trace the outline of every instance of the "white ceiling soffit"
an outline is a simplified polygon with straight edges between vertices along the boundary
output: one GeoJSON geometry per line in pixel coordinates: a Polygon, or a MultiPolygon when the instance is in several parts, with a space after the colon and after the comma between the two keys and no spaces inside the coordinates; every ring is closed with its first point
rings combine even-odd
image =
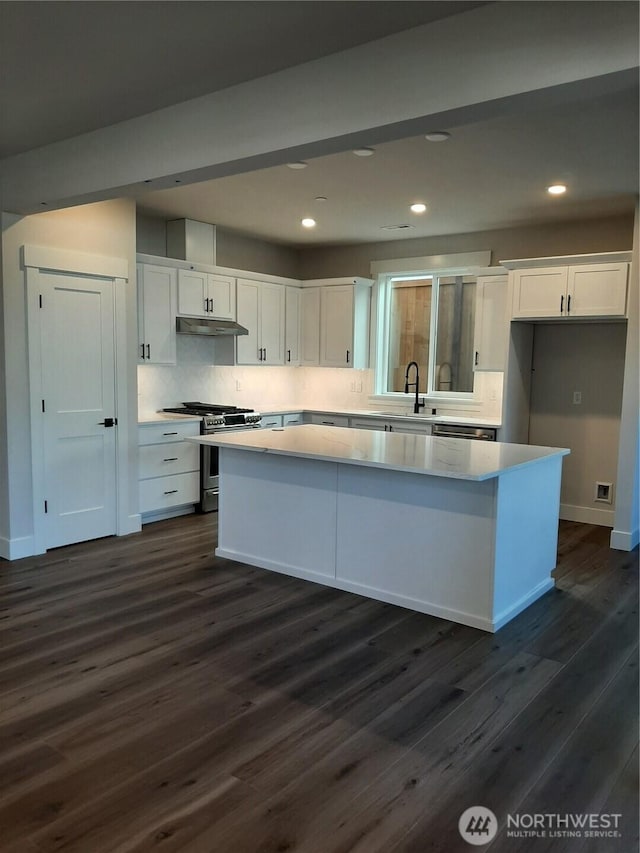
{"type": "Polygon", "coordinates": [[[370,2],[363,0],[284,2],[240,2],[236,0],[209,2],[58,2],[0,2],[0,159],[94,130],[238,84],[407,29],[456,14],[484,4],[480,2],[370,2]]]}
{"type": "Polygon", "coordinates": [[[0,163],[0,190],[8,210],[22,213],[138,193],[149,178],[157,189],[242,172],[305,157],[315,157],[360,145],[375,144],[421,132],[429,120],[448,119],[453,127],[511,112],[525,101],[536,106],[570,92],[573,97],[614,90],[637,75],[637,7],[631,3],[503,3],[492,3],[217,92],[5,160],[0,163]]]}

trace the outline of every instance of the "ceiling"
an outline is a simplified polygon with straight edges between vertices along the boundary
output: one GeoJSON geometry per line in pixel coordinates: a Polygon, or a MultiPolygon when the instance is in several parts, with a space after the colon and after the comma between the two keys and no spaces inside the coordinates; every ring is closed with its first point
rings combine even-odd
{"type": "Polygon", "coordinates": [[[634,88],[614,95],[452,128],[449,141],[430,144],[423,135],[375,146],[373,156],[359,158],[350,151],[310,160],[306,169],[293,170],[284,165],[178,188],[140,194],[137,198],[141,211],[167,218],[189,218],[224,226],[273,241],[297,246],[365,242],[470,232],[550,221],[570,220],[633,212],[638,185],[638,89],[634,88]],[[556,182],[566,183],[569,191],[562,197],[550,197],[545,187],[556,182]],[[424,201],[428,210],[419,216],[409,212],[409,204],[424,201]],[[300,225],[302,217],[313,217],[318,225],[311,231],[300,225]],[[387,231],[388,225],[411,227],[387,231]]]}
{"type": "MultiPolygon", "coordinates": [[[[350,150],[310,160],[306,169],[296,171],[280,166],[173,189],[140,193],[135,197],[142,212],[166,218],[193,218],[294,247],[442,235],[631,212],[638,192],[638,86],[606,96],[506,113],[490,120],[449,128],[452,137],[445,143],[429,143],[422,136],[376,145],[373,157],[356,157],[350,150]],[[560,180],[570,188],[564,197],[548,197],[545,186],[560,180]],[[410,202],[425,201],[428,211],[418,217],[408,211],[410,202]],[[318,220],[314,230],[303,230],[299,220],[308,215],[318,220]],[[385,226],[412,226],[388,231],[385,226]]],[[[88,2],[0,2],[0,158],[74,136],[472,8],[484,3],[387,0],[301,0],[282,2],[245,0],[88,2]]]]}
{"type": "Polygon", "coordinates": [[[367,0],[267,0],[179,0],[107,2],[56,0],[18,2],[2,0],[0,7],[0,158],[62,140],[358,45],[486,4],[482,2],[388,0],[380,3],[367,0]]]}

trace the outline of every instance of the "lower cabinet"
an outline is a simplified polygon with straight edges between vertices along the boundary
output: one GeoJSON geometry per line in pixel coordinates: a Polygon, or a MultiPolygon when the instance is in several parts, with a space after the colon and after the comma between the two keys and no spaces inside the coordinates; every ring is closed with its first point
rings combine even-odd
{"type": "Polygon", "coordinates": [[[195,422],[168,422],[141,424],[138,429],[139,443],[139,506],[143,522],[182,514],[186,511],[190,511],[200,498],[200,449],[198,445],[182,441],[185,436],[195,436],[199,434],[199,424],[195,422]]]}
{"type": "Polygon", "coordinates": [[[351,428],[403,433],[408,434],[431,435],[431,426],[428,424],[409,420],[405,421],[398,420],[390,421],[384,420],[380,418],[350,418],[350,424],[351,428]]]}
{"type": "Polygon", "coordinates": [[[335,426],[344,427],[349,427],[349,418],[345,416],[326,414],[316,414],[318,413],[310,415],[307,422],[314,424],[335,426]]]}
{"type": "Polygon", "coordinates": [[[260,423],[262,429],[273,428],[279,428],[283,426],[283,419],[282,415],[263,415],[260,423]]]}

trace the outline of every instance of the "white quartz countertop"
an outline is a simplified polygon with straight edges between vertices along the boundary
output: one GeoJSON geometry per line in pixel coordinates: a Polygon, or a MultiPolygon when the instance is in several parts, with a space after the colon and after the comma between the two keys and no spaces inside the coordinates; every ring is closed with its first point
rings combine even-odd
{"type": "Polygon", "coordinates": [[[138,420],[138,424],[141,425],[159,423],[170,421],[199,422],[202,420],[201,416],[188,415],[184,415],[176,413],[166,413],[158,412],[139,416],[138,420]]]}
{"type": "Polygon", "coordinates": [[[451,478],[480,481],[496,477],[511,470],[542,462],[552,457],[568,455],[569,449],[437,437],[316,425],[297,426],[185,438],[189,441],[256,452],[263,452],[311,459],[451,478]]]}
{"type": "Polygon", "coordinates": [[[413,420],[418,422],[437,423],[497,428],[501,428],[501,419],[497,418],[474,416],[440,415],[433,415],[424,413],[416,414],[410,409],[404,410],[359,409],[355,408],[315,408],[307,406],[285,406],[278,405],[261,407],[260,410],[263,415],[275,415],[299,412],[313,414],[338,415],[352,417],[374,417],[385,421],[394,420],[413,420]]]}

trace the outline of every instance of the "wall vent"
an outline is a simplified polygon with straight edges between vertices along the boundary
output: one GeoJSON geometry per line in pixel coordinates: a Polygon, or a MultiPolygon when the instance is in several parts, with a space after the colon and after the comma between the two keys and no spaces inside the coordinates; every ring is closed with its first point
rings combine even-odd
{"type": "Polygon", "coordinates": [[[595,502],[602,502],[610,504],[612,503],[612,483],[600,482],[596,482],[595,497],[595,502]]]}

